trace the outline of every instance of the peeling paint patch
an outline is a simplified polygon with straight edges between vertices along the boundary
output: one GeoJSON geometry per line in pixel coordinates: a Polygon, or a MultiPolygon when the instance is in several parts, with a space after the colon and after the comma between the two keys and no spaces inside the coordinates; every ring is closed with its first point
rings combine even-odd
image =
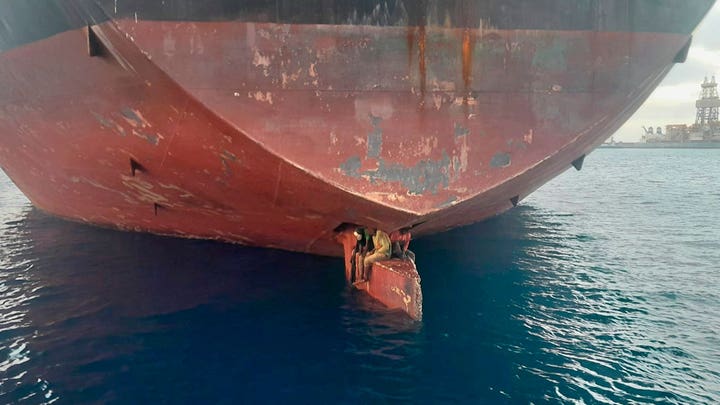
{"type": "Polygon", "coordinates": [[[408,309],[409,305],[412,301],[412,297],[400,288],[393,286],[392,288],[391,286],[391,291],[398,295],[402,297],[402,300],[405,305],[406,312],[408,309]]]}
{"type": "Polygon", "coordinates": [[[225,176],[228,177],[233,173],[230,166],[231,163],[235,163],[239,160],[237,156],[231,152],[226,150],[222,150],[224,151],[220,154],[221,162],[225,176]]]}
{"type": "Polygon", "coordinates": [[[70,179],[71,182],[76,183],[83,183],[110,193],[114,193],[120,195],[127,203],[135,205],[139,203],[129,195],[113,188],[105,186],[101,184],[90,179],[73,176],[70,179]]]}
{"type": "Polygon", "coordinates": [[[510,165],[511,163],[511,158],[509,153],[496,153],[491,160],[490,164],[492,167],[499,168],[506,167],[510,165]]]}
{"type": "Polygon", "coordinates": [[[99,114],[91,111],[91,113],[94,117],[104,128],[109,129],[121,136],[126,136],[126,132],[124,128],[111,119],[106,118],[99,114]]]}
{"type": "Polygon", "coordinates": [[[359,156],[352,156],[345,162],[340,166],[341,170],[347,175],[353,177],[360,177],[359,170],[361,167],[361,160],[359,156]]]}
{"type": "Polygon", "coordinates": [[[125,186],[132,191],[135,192],[135,198],[140,201],[151,203],[165,203],[169,200],[162,195],[151,190],[155,187],[151,183],[141,180],[137,177],[122,176],[122,181],[125,186]]]}
{"type": "Polygon", "coordinates": [[[303,72],[303,70],[301,69],[297,69],[294,73],[289,73],[283,72],[281,73],[282,87],[286,89],[288,85],[297,81],[298,81],[303,72]]]}
{"type": "Polygon", "coordinates": [[[224,150],[221,155],[221,156],[223,159],[235,162],[239,160],[238,159],[236,155],[229,151],[225,150],[224,150]]]}
{"type": "Polygon", "coordinates": [[[175,185],[166,184],[160,183],[158,183],[161,188],[166,189],[174,190],[182,194],[179,195],[180,198],[194,198],[195,196],[190,192],[186,190],[175,185]]]}
{"type": "Polygon", "coordinates": [[[470,134],[470,130],[469,129],[464,127],[457,123],[455,123],[454,132],[455,136],[457,137],[466,136],[470,134]]]}
{"type": "Polygon", "coordinates": [[[530,129],[528,133],[525,134],[523,138],[526,144],[532,144],[533,140],[533,137],[534,133],[533,129],[530,129]]]}
{"type": "Polygon", "coordinates": [[[270,57],[268,56],[263,55],[256,49],[254,54],[253,61],[253,65],[257,67],[269,68],[270,64],[270,57]]]}
{"type": "Polygon", "coordinates": [[[419,144],[417,156],[427,156],[431,155],[432,151],[438,147],[438,142],[439,142],[437,137],[422,137],[419,144]]]}
{"type": "Polygon", "coordinates": [[[144,128],[147,127],[151,127],[151,126],[138,110],[131,109],[126,107],[121,110],[122,115],[128,123],[134,127],[140,127],[144,128]]]}
{"type": "Polygon", "coordinates": [[[256,101],[265,102],[266,102],[271,105],[273,104],[273,96],[271,92],[267,92],[263,93],[262,91],[258,91],[254,92],[250,92],[248,93],[248,97],[252,99],[253,97],[256,101]]]}
{"type": "Polygon", "coordinates": [[[371,158],[379,158],[382,148],[382,140],[383,132],[380,126],[383,119],[371,114],[369,115],[373,129],[368,135],[367,144],[367,156],[371,158]]]}
{"type": "Polygon", "coordinates": [[[159,143],[160,138],[159,135],[133,130],[134,135],[144,139],[149,143],[153,145],[153,146],[157,146],[159,143]]]}
{"type": "Polygon", "coordinates": [[[396,193],[388,192],[371,192],[369,193],[365,193],[366,196],[373,200],[385,200],[395,202],[403,202],[407,199],[404,196],[396,193]]]}
{"type": "Polygon", "coordinates": [[[433,193],[437,193],[441,188],[445,188],[449,186],[449,173],[451,169],[451,159],[444,150],[443,153],[443,158],[437,161],[427,160],[422,160],[412,167],[406,167],[396,164],[389,164],[380,158],[378,168],[375,170],[360,172],[361,162],[359,156],[352,157],[342,164],[341,168],[346,175],[357,178],[364,177],[368,179],[372,182],[382,181],[383,182],[399,182],[406,188],[410,194],[420,195],[428,192],[433,193]]]}
{"type": "Polygon", "coordinates": [[[109,121],[99,114],[92,111],[91,112],[91,113],[98,122],[105,128],[110,129],[114,129],[114,126],[110,119],[109,121]]]}

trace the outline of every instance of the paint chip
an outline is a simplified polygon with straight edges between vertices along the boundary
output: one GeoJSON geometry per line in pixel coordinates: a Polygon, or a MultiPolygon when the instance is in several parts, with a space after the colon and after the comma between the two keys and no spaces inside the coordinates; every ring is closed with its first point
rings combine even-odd
{"type": "Polygon", "coordinates": [[[509,166],[511,163],[511,158],[509,153],[496,153],[498,154],[494,155],[490,163],[491,166],[496,168],[500,168],[509,166]]]}

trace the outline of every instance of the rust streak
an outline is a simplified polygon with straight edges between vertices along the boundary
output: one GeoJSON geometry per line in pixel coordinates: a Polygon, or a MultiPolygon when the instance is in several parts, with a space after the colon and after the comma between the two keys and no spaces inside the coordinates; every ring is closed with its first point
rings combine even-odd
{"type": "Polygon", "coordinates": [[[418,28],[419,34],[418,40],[419,56],[420,88],[421,96],[422,98],[421,105],[424,105],[426,90],[427,73],[426,64],[426,30],[425,26],[422,25],[418,28]]]}
{"type": "Polygon", "coordinates": [[[462,76],[464,84],[464,104],[468,104],[468,99],[472,82],[472,68],[474,44],[475,40],[474,36],[470,29],[467,28],[463,30],[462,37],[462,76]]]}
{"type": "Polygon", "coordinates": [[[407,39],[408,61],[408,71],[410,72],[412,68],[413,57],[415,38],[415,34],[416,28],[408,25],[407,30],[407,39]]]}

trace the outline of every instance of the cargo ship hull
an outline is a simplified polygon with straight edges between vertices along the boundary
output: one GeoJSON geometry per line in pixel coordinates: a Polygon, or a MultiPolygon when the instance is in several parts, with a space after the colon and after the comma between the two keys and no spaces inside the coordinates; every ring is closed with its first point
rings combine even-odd
{"type": "MultiPolygon", "coordinates": [[[[686,52],[690,35],[713,1],[662,1],[635,14],[642,1],[595,2],[569,8],[561,1],[424,1],[410,7],[367,1],[317,1],[299,8],[290,1],[256,1],[252,7],[227,1],[170,1],[152,6],[119,0],[115,2],[58,2],[45,32],[23,28],[7,30],[0,45],[0,166],[37,207],[57,216],[102,226],[183,237],[212,239],[326,255],[342,255],[342,248],[335,240],[336,231],[346,225],[365,225],[390,230],[411,226],[416,237],[475,222],[505,211],[598,146],[638,108],[677,60],[686,52]]],[[[24,17],[48,13],[47,2],[29,1],[22,9],[10,3],[2,5],[18,25],[24,17]]]]}

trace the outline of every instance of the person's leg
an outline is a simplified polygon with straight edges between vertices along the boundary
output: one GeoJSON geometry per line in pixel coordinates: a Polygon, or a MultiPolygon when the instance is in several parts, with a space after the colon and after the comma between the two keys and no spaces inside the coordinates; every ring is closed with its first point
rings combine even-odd
{"type": "Polygon", "coordinates": [[[401,247],[399,242],[393,242],[392,247],[392,256],[390,257],[397,258],[402,258],[403,256],[402,248],[401,247]]]}
{"type": "Polygon", "coordinates": [[[378,261],[383,260],[387,257],[386,256],[379,253],[373,253],[365,258],[364,260],[363,271],[364,272],[363,277],[364,277],[368,274],[370,269],[372,266],[372,264],[378,261]]]}
{"type": "Polygon", "coordinates": [[[363,279],[364,259],[364,255],[361,253],[357,253],[356,258],[356,265],[354,277],[354,281],[359,281],[363,279]]]}
{"type": "Polygon", "coordinates": [[[415,253],[408,249],[405,253],[405,257],[410,260],[414,263],[415,263],[415,257],[416,259],[415,253]]]}
{"type": "Polygon", "coordinates": [[[355,275],[357,271],[357,253],[355,249],[353,249],[350,259],[350,271],[348,277],[351,283],[355,281],[355,275]]]}

